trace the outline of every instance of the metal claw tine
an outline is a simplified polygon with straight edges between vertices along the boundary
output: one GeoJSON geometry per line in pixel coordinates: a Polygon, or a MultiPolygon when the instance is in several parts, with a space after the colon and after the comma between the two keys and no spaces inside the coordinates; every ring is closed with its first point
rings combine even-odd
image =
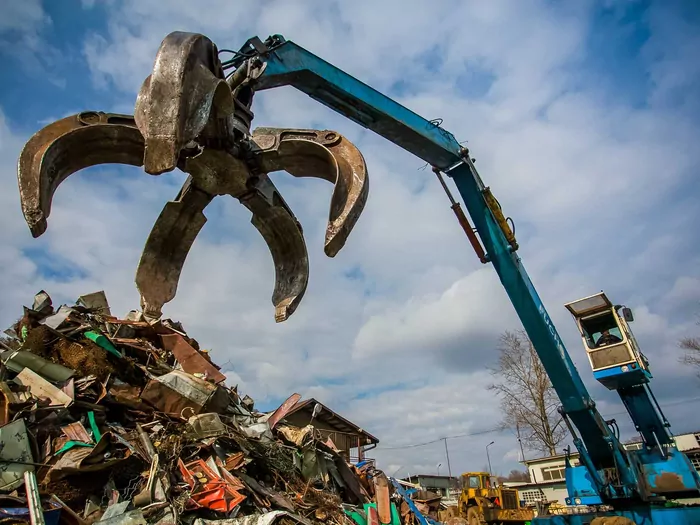
{"type": "Polygon", "coordinates": [[[214,194],[228,194],[237,199],[252,212],[251,222],[258,230],[265,240],[273,259],[275,270],[275,283],[272,299],[275,310],[275,321],[280,322],[284,321],[295,311],[305,292],[308,282],[309,270],[307,250],[300,224],[274,185],[265,174],[252,176],[248,165],[242,160],[222,151],[206,150],[196,157],[186,159],[183,170],[191,174],[196,184],[205,191],[214,194]]]}
{"type": "Polygon", "coordinates": [[[163,305],[175,297],[179,278],[188,253],[197,235],[207,221],[202,211],[215,196],[227,194],[236,198],[252,212],[252,223],[262,235],[272,255],[275,268],[275,283],[272,299],[277,323],[284,321],[295,311],[305,292],[308,282],[308,257],[301,227],[271,181],[264,175],[251,180],[248,166],[242,161],[225,152],[216,150],[204,150],[199,156],[184,159],[181,169],[191,174],[175,202],[169,202],[161,213],[147,241],[137,272],[136,282],[142,298],[142,309],[149,317],[160,318],[163,305]]]}
{"type": "Polygon", "coordinates": [[[292,315],[301,301],[306,290],[309,276],[308,256],[301,226],[271,181],[266,176],[260,178],[255,186],[254,191],[239,199],[253,214],[251,221],[264,238],[272,255],[275,269],[275,285],[271,301],[275,307],[275,322],[282,322],[292,315]]]}
{"type": "Polygon", "coordinates": [[[214,197],[194,187],[190,176],[184,184],[176,200],[166,203],[150,233],[140,260],[136,275],[136,284],[141,296],[141,307],[145,315],[154,318],[160,318],[163,305],[175,297],[180,274],[187,255],[197,235],[207,221],[203,211],[214,197]]]}
{"type": "Polygon", "coordinates": [[[262,171],[269,172],[283,170],[297,177],[313,177],[323,179],[336,184],[331,201],[324,250],[327,256],[334,257],[343,247],[365,206],[369,189],[369,183],[365,159],[355,145],[337,132],[326,130],[258,128],[253,131],[253,139],[260,149],[254,152],[254,156],[262,171]]]}
{"type": "Polygon", "coordinates": [[[172,32],[163,40],[157,54],[152,74],[145,80],[137,97],[135,112],[136,122],[145,139],[144,168],[147,173],[156,175],[173,170],[177,165],[180,152],[186,144],[195,139],[202,132],[210,118],[226,116],[233,113],[233,101],[230,88],[225,82],[216,47],[211,40],[200,34],[172,32]]]}
{"type": "Polygon", "coordinates": [[[38,237],[45,232],[54,194],[58,186],[70,175],[84,168],[101,164],[114,163],[141,166],[143,162],[144,142],[132,116],[90,111],[67,117],[47,125],[30,138],[20,154],[18,165],[18,181],[22,210],[33,237],[38,237]]]}

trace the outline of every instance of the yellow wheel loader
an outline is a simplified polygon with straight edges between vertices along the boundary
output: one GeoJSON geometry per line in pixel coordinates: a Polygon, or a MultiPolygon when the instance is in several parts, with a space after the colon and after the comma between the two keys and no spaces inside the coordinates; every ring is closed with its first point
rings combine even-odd
{"type": "Polygon", "coordinates": [[[467,472],[462,475],[462,491],[458,502],[460,517],[466,519],[468,525],[496,524],[513,525],[523,525],[534,518],[533,509],[521,508],[517,490],[496,485],[488,472],[467,472]]]}

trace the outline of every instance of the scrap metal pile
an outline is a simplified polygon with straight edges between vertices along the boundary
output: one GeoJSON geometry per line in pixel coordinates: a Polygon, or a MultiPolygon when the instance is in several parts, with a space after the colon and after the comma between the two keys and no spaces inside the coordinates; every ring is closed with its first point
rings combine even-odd
{"type": "MultiPolygon", "coordinates": [[[[123,320],[113,316],[103,291],[83,296],[72,306],[55,307],[49,295],[42,291],[2,340],[0,398],[0,520],[11,519],[12,523],[29,522],[30,509],[46,523],[86,524],[193,523],[204,525],[209,520],[234,519],[236,523],[313,522],[339,524],[362,515],[374,496],[376,479],[384,480],[380,508],[389,509],[387,479],[370,465],[360,468],[345,461],[330,440],[322,440],[312,425],[299,428],[284,423],[284,417],[300,398],[296,393],[273,412],[257,412],[252,399],[225,385],[225,376],[180,324],[169,320],[147,321],[140,311],[131,311],[123,320]]],[[[387,523],[396,524],[394,504],[387,523]]]]}
{"type": "Polygon", "coordinates": [[[18,181],[23,214],[34,238],[46,233],[54,192],[73,172],[101,164],[120,164],[141,167],[152,176],[180,170],[189,175],[175,199],[165,205],[148,237],[135,277],[142,308],[121,319],[112,316],[103,292],[81,297],[75,306],[54,308],[49,296],[41,291],[3,344],[0,392],[0,491],[7,494],[0,504],[0,519],[76,525],[98,522],[105,525],[191,523],[202,525],[209,520],[230,519],[241,525],[321,522],[338,524],[348,519],[360,525],[401,525],[398,507],[390,498],[389,480],[371,464],[351,465],[311,426],[297,428],[284,424],[284,415],[298,400],[297,394],[272,413],[257,412],[251,399],[224,385],[225,375],[178,323],[163,319],[163,306],[174,298],[186,256],[206,221],[204,210],[216,196],[233,196],[251,211],[251,221],[266,241],[274,262],[276,280],[272,297],[277,322],[285,321],[296,310],[308,286],[309,260],[301,226],[267,174],[283,170],[296,177],[316,177],[334,184],[324,247],[325,254],[333,258],[343,247],[364,208],[369,188],[366,163],[360,151],[342,135],[332,130],[251,128],[253,98],[266,67],[259,54],[264,45],[254,38],[241,51],[221,50],[234,56],[222,63],[217,46],[203,34],[172,32],[161,43],[151,73],[143,82],[131,116],[87,110],[49,124],[33,135],[22,150],[18,164],[18,181]]]}

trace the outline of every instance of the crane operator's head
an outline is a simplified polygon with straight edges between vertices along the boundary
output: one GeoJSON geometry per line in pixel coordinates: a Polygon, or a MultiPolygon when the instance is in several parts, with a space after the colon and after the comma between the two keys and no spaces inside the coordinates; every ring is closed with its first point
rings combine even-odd
{"type": "Polygon", "coordinates": [[[609,329],[605,329],[601,331],[601,335],[597,342],[596,346],[601,346],[620,342],[623,340],[618,337],[614,335],[610,334],[609,329]]]}

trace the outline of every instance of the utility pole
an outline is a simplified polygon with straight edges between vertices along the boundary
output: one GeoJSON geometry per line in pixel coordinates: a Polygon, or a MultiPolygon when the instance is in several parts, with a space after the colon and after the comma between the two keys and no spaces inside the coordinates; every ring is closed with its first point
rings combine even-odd
{"type": "Polygon", "coordinates": [[[443,438],[442,438],[444,442],[446,457],[448,470],[448,474],[450,478],[452,477],[451,473],[451,469],[449,455],[447,441],[447,437],[443,438]]]}
{"type": "Polygon", "coordinates": [[[522,444],[519,427],[519,425],[520,424],[516,423],[516,428],[517,436],[519,443],[521,451],[522,462],[524,462],[525,461],[523,445],[522,444]]]}

